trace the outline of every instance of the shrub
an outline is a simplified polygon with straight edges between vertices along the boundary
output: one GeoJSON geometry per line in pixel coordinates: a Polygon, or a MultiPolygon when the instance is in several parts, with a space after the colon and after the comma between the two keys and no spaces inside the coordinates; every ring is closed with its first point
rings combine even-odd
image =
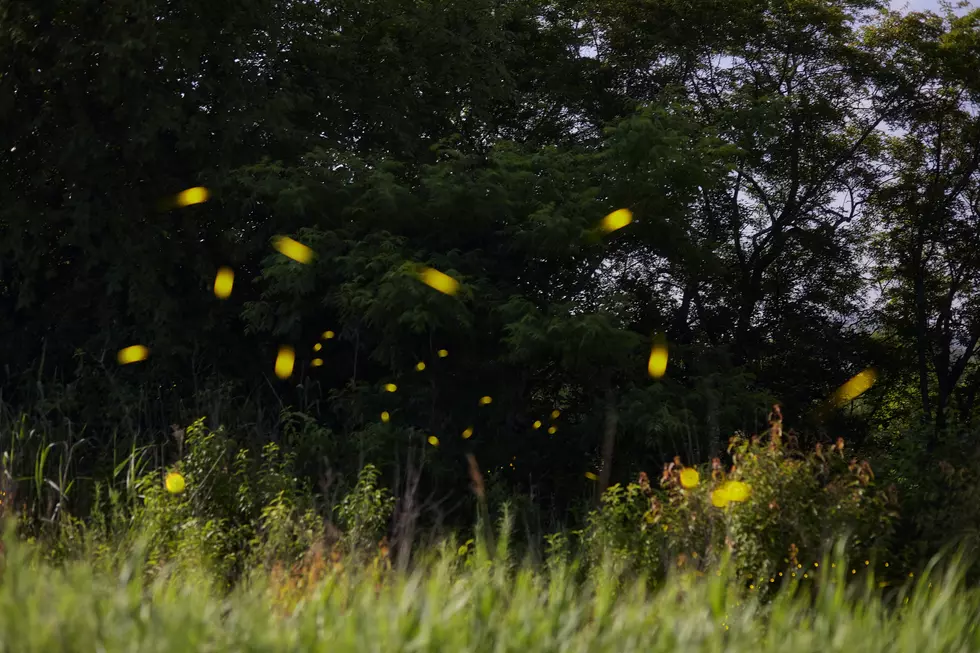
{"type": "Polygon", "coordinates": [[[790,575],[807,573],[804,567],[820,559],[837,535],[849,536],[848,555],[866,560],[888,544],[896,514],[894,493],[878,490],[869,464],[846,456],[842,439],[830,448],[819,445],[811,452],[800,452],[783,442],[781,418],[776,408],[767,440],[734,436],[728,446],[734,465],[726,472],[717,458],[709,468],[685,468],[678,458],[664,466],[659,488],[652,487],[645,473],[636,483],[608,488],[603,498],[601,510],[592,514],[584,538],[591,562],[610,552],[621,561],[633,560],[648,570],[666,571],[668,564],[702,571],[730,552],[735,572],[752,585],[755,578],[765,581],[759,586],[768,588],[783,569],[790,575]]]}

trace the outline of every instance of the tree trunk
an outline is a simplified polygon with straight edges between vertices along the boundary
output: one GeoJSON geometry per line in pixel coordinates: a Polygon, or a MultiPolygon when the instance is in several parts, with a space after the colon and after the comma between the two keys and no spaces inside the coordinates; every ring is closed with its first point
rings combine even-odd
{"type": "Polygon", "coordinates": [[[616,404],[616,398],[612,386],[611,373],[607,370],[604,374],[603,384],[605,391],[605,417],[604,434],[602,450],[602,468],[600,473],[598,501],[601,501],[601,496],[609,485],[612,469],[612,464],[615,440],[618,423],[618,412],[616,404]]]}

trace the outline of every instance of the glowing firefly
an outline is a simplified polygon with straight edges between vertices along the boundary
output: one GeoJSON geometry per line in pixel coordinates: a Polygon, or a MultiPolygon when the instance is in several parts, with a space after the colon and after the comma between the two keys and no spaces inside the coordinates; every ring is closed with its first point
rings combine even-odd
{"type": "Polygon", "coordinates": [[[626,226],[633,221],[633,217],[632,212],[628,209],[619,209],[604,217],[600,225],[600,229],[606,233],[610,233],[626,226]]]}
{"type": "Polygon", "coordinates": [[[451,296],[457,293],[459,286],[459,282],[451,277],[433,268],[423,267],[420,273],[419,277],[422,282],[434,289],[440,292],[451,296]]]}
{"type": "Polygon", "coordinates": [[[234,279],[234,271],[229,267],[220,267],[215,278],[213,291],[216,297],[220,299],[225,299],[229,297],[232,291],[234,279]]]}
{"type": "Polygon", "coordinates": [[[278,251],[289,258],[303,264],[309,263],[313,257],[313,251],[308,247],[288,237],[280,236],[273,240],[273,247],[278,251]]]}
{"type": "Polygon", "coordinates": [[[205,202],[210,198],[210,193],[206,187],[193,187],[183,191],[176,196],[175,202],[178,207],[184,207],[205,202]]]}
{"type": "Polygon", "coordinates": [[[142,345],[135,345],[120,350],[117,355],[118,362],[123,365],[145,360],[148,356],[149,352],[148,348],[142,345]]]}
{"type": "Polygon", "coordinates": [[[165,479],[165,487],[167,491],[173,494],[178,494],[183,492],[185,488],[185,480],[182,475],[176,472],[169,472],[165,479]]]}
{"type": "Polygon", "coordinates": [[[648,362],[648,372],[652,378],[661,378],[665,373],[668,360],[667,343],[665,335],[663,333],[655,335],[654,342],[648,362]]]}
{"type": "Polygon", "coordinates": [[[280,346],[275,363],[275,373],[277,377],[284,380],[288,378],[292,373],[295,360],[295,352],[291,347],[285,346],[280,346]]]}

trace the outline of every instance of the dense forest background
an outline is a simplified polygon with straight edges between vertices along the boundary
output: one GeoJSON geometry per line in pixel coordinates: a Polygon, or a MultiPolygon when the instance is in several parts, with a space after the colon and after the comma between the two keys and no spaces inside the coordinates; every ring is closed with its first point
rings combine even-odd
{"type": "Polygon", "coordinates": [[[764,432],[774,403],[802,449],[844,438],[903,499],[903,538],[937,545],[950,534],[980,530],[976,504],[980,370],[980,11],[947,7],[943,14],[891,12],[874,0],[242,0],[234,3],[177,0],[0,1],[0,450],[11,497],[40,521],[90,510],[96,482],[119,482],[134,451],[161,469],[182,459],[184,429],[200,416],[239,446],[258,450],[272,441],[295,459],[295,475],[329,505],[371,462],[422,527],[472,524],[475,507],[465,454],[480,462],[492,506],[517,505],[529,534],[579,523],[604,487],[658,472],[677,455],[688,465],[726,457],[729,436],[764,432]],[[828,408],[827,400],[842,383],[871,367],[878,382],[856,400],[828,408]],[[440,294],[417,280],[418,265],[433,266],[461,282],[456,296],[440,294]],[[666,376],[651,380],[646,363],[654,333],[666,333],[670,358],[666,376]],[[290,236],[316,253],[304,266],[270,246],[280,235],[290,236]],[[609,235],[599,229],[601,218],[620,207],[632,210],[635,222],[609,235]],[[175,208],[166,198],[199,185],[211,191],[205,203],[175,208]],[[296,349],[295,372],[283,381],[272,372],[281,345],[296,349]],[[236,271],[231,298],[217,300],[211,286],[222,265],[236,271]],[[115,352],[138,343],[150,349],[146,361],[120,367],[115,352]]]}

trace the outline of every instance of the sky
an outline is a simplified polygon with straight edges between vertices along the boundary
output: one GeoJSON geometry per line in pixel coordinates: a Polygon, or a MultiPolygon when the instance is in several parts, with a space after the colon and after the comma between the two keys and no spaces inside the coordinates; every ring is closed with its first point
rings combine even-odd
{"type": "MultiPolygon", "coordinates": [[[[897,11],[931,11],[939,15],[943,15],[938,0],[890,0],[890,8],[897,11]]],[[[969,9],[956,10],[956,13],[961,15],[969,9]]],[[[978,6],[977,0],[971,0],[974,7],[978,6]]]]}

